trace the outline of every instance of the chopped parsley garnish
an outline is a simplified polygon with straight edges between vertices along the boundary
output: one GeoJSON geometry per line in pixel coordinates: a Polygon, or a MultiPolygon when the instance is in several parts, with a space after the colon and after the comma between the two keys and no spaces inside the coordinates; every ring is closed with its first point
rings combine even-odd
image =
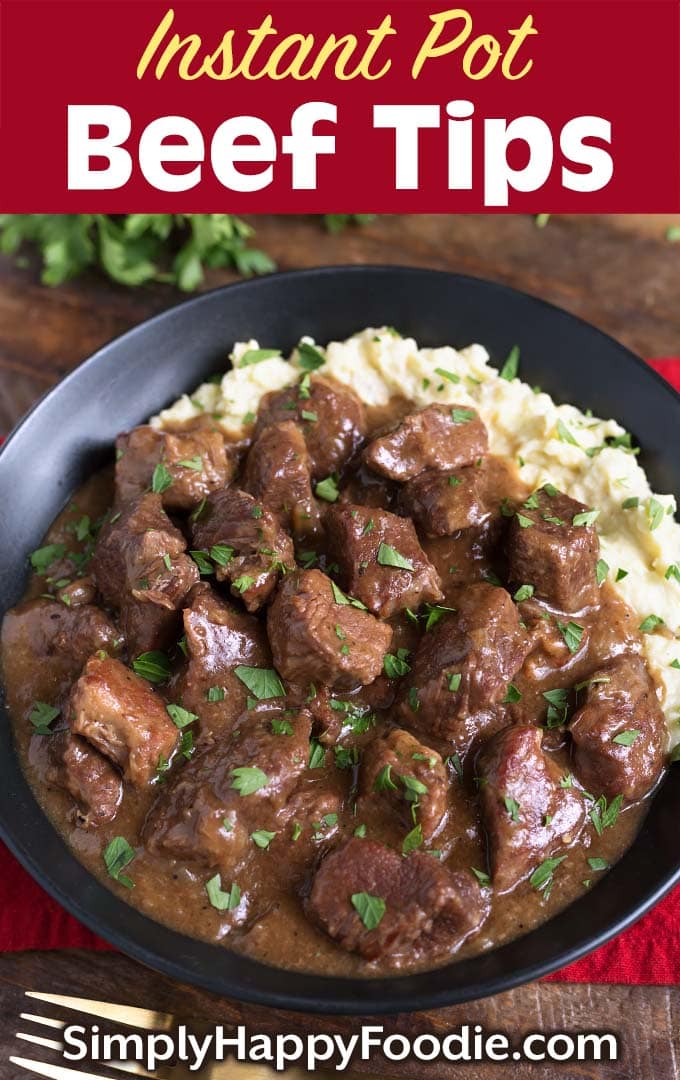
{"type": "Polygon", "coordinates": [[[379,772],[374,782],[373,789],[375,792],[379,792],[393,790],[397,790],[397,786],[391,776],[392,764],[387,764],[379,772]]]}
{"type": "Polygon", "coordinates": [[[383,663],[383,668],[386,675],[390,678],[398,678],[407,674],[412,670],[407,660],[409,655],[409,651],[405,649],[398,649],[397,654],[393,654],[389,653],[385,655],[383,663]]]}
{"type": "Polygon", "coordinates": [[[641,733],[640,730],[634,729],[629,729],[625,730],[613,737],[612,742],[625,747],[631,747],[641,733]]]}
{"type": "Polygon", "coordinates": [[[664,619],[654,614],[651,614],[646,617],[640,625],[639,630],[643,633],[652,633],[659,627],[665,625],[664,619]]]}
{"type": "Polygon", "coordinates": [[[315,412],[307,410],[301,410],[300,416],[304,420],[310,423],[314,423],[318,421],[318,414],[315,412]]]}
{"type": "Polygon", "coordinates": [[[461,484],[462,480],[458,477],[454,475],[450,475],[448,479],[449,486],[457,486],[461,484]]]}
{"type": "Polygon", "coordinates": [[[367,930],[373,930],[379,925],[386,911],[386,905],[383,899],[365,892],[352,894],[351,898],[351,902],[353,906],[358,913],[364,925],[367,930]]]}
{"type": "Polygon", "coordinates": [[[255,579],[248,575],[241,575],[232,581],[232,587],[242,594],[249,590],[255,583],[255,579]]]}
{"type": "Polygon", "coordinates": [[[310,748],[308,762],[308,767],[311,769],[317,769],[323,767],[325,760],[325,748],[315,739],[310,740],[310,748]]]}
{"type": "Polygon", "coordinates": [[[657,529],[661,523],[665,514],[665,506],[654,497],[650,497],[647,506],[647,517],[650,531],[657,529]]]}
{"type": "Polygon", "coordinates": [[[216,910],[223,911],[227,910],[230,911],[238,907],[241,899],[241,891],[239,887],[236,883],[232,884],[228,892],[222,891],[220,874],[219,873],[205,883],[205,888],[210,903],[216,910]]]}
{"type": "Polygon", "coordinates": [[[601,795],[588,813],[598,835],[602,835],[605,828],[612,827],[616,822],[623,800],[623,795],[618,795],[608,804],[604,795],[601,795]]]}
{"type": "Polygon", "coordinates": [[[219,686],[213,686],[208,689],[206,696],[208,702],[215,703],[224,700],[225,696],[225,691],[223,687],[219,686]]]}
{"type": "Polygon", "coordinates": [[[339,491],[336,478],[332,475],[317,483],[315,491],[317,497],[329,502],[336,502],[339,496],[339,491]]]}
{"type": "Polygon", "coordinates": [[[177,728],[182,729],[198,719],[197,715],[176,704],[167,704],[166,709],[173,722],[177,728]]]}
{"type": "Polygon", "coordinates": [[[596,565],[596,578],[598,585],[601,585],[606,579],[609,573],[610,568],[604,559],[599,559],[596,565]]]}
{"type": "Polygon", "coordinates": [[[561,857],[549,858],[543,862],[534,870],[529,879],[530,886],[539,891],[544,889],[544,895],[547,900],[551,890],[554,878],[554,871],[567,856],[559,856],[561,857]]]}
{"type": "Polygon", "coordinates": [[[209,553],[210,559],[221,567],[225,567],[230,561],[234,554],[234,550],[232,547],[222,544],[212,545],[209,553]]]}
{"type": "Polygon", "coordinates": [[[254,831],[250,834],[251,838],[257,847],[263,850],[267,850],[270,844],[277,834],[263,829],[254,831]]]}
{"type": "Polygon", "coordinates": [[[410,775],[400,775],[399,778],[403,784],[406,790],[406,798],[410,801],[416,801],[418,796],[427,794],[428,790],[427,786],[415,777],[410,775]]]}
{"type": "Polygon", "coordinates": [[[397,551],[394,547],[382,542],[378,548],[377,557],[377,561],[381,566],[392,567],[413,571],[414,567],[412,562],[397,551]]]}
{"type": "Polygon", "coordinates": [[[293,735],[293,727],[290,721],[285,718],[273,718],[271,722],[272,733],[276,735],[284,735],[289,736],[293,735]]]}
{"type": "Polygon", "coordinates": [[[200,455],[196,455],[190,459],[179,460],[178,465],[180,466],[196,472],[199,472],[203,470],[203,459],[200,455]]]}
{"type": "Polygon", "coordinates": [[[510,816],[512,821],[515,823],[519,823],[519,815],[520,805],[516,800],[506,795],[503,800],[505,808],[510,816]]]}
{"type": "Polygon", "coordinates": [[[266,360],[278,357],[282,354],[279,349],[268,349],[263,348],[259,349],[251,349],[244,352],[239,361],[238,366],[240,368],[248,367],[266,360]]]}
{"type": "Polygon", "coordinates": [[[517,522],[521,528],[525,529],[533,526],[534,522],[530,519],[522,515],[518,512],[516,515],[517,522]]]}
{"type": "Polygon", "coordinates": [[[164,463],[160,462],[155,467],[152,476],[151,489],[153,493],[160,494],[164,493],[173,483],[173,478],[164,463]]]}
{"type": "Polygon", "coordinates": [[[572,526],[591,526],[600,514],[600,510],[591,510],[589,511],[580,513],[575,515],[572,519],[572,526]]]}
{"type": "Polygon", "coordinates": [[[346,606],[349,605],[364,611],[367,610],[366,606],[359,600],[348,596],[338,587],[334,581],[331,581],[331,587],[335,603],[346,606]]]}
{"type": "Polygon", "coordinates": [[[250,795],[267,786],[269,782],[269,777],[258,767],[243,767],[234,768],[230,773],[231,781],[231,787],[237,791],[242,797],[250,795]]]}
{"type": "Polygon", "coordinates": [[[448,688],[450,692],[455,692],[459,690],[461,683],[462,677],[462,673],[453,673],[448,676],[448,688]]]}
{"type": "Polygon", "coordinates": [[[558,489],[554,485],[549,483],[544,484],[542,489],[545,494],[550,497],[556,497],[559,493],[558,489]]]}
{"type": "Polygon", "coordinates": [[[420,707],[420,703],[418,693],[418,689],[414,687],[411,687],[408,692],[408,699],[409,705],[413,712],[417,712],[420,707]]]}
{"type": "Polygon", "coordinates": [[[618,568],[615,578],[615,581],[618,582],[624,579],[628,576],[629,572],[623,568],[618,568]]]}
{"type": "Polygon", "coordinates": [[[580,448],[580,445],[570,430],[563,421],[559,419],[556,426],[556,428],[559,440],[580,448]]]}
{"type": "Polygon", "coordinates": [[[188,760],[192,755],[194,751],[193,734],[190,729],[186,729],[181,732],[179,748],[180,753],[188,760]]]}
{"type": "Polygon", "coordinates": [[[264,700],[285,695],[284,687],[276,671],[271,668],[263,668],[238,665],[233,669],[236,676],[258,700],[264,700]]]}
{"type": "Polygon", "coordinates": [[[453,408],[451,411],[451,417],[455,425],[467,423],[475,419],[477,414],[474,409],[458,408],[453,408]]]}
{"type": "Polygon", "coordinates": [[[299,365],[306,371],[313,371],[324,365],[326,361],[324,356],[317,348],[306,342],[301,342],[298,346],[299,365]]]}
{"type": "Polygon", "coordinates": [[[64,556],[65,552],[65,545],[61,543],[57,543],[47,545],[36,550],[31,554],[30,559],[32,568],[40,575],[44,575],[53,563],[64,556]]]}
{"type": "Polygon", "coordinates": [[[557,625],[570,652],[574,654],[578,652],[585,631],[583,627],[573,621],[566,624],[557,620],[557,625]]]}
{"type": "Polygon", "coordinates": [[[568,709],[568,692],[564,689],[555,689],[543,692],[543,696],[548,703],[548,708],[546,722],[546,726],[550,729],[566,725],[568,709]]]}
{"type": "Polygon", "coordinates": [[[514,595],[513,599],[518,603],[530,599],[534,594],[534,586],[530,584],[524,584],[518,588],[514,595]]]}
{"type": "Polygon", "coordinates": [[[622,503],[622,509],[626,510],[638,508],[639,504],[639,497],[630,497],[625,499],[622,503]]]}
{"type": "Polygon", "coordinates": [[[600,857],[589,857],[587,861],[590,867],[594,871],[603,871],[609,868],[608,862],[604,859],[600,857]]]}
{"type": "Polygon", "coordinates": [[[422,825],[419,823],[406,835],[402,843],[402,854],[407,855],[418,848],[423,845],[423,840],[422,825]]]}
{"type": "Polygon", "coordinates": [[[372,532],[375,527],[375,523],[373,518],[370,518],[364,527],[362,531],[362,535],[367,535],[372,532]]]}
{"type": "Polygon", "coordinates": [[[520,701],[522,697],[522,694],[514,684],[510,683],[505,696],[502,701],[502,703],[515,703],[520,701]]]}
{"type": "Polygon", "coordinates": [[[524,508],[529,509],[538,509],[540,504],[539,505],[538,493],[534,492],[523,504],[524,508]]]}
{"type": "Polygon", "coordinates": [[[673,577],[680,585],[680,564],[675,563],[668,566],[664,576],[666,580],[671,580],[673,577]]]}
{"type": "Polygon", "coordinates": [[[140,654],[132,663],[132,667],[135,673],[139,675],[151,683],[158,684],[165,682],[170,676],[170,663],[166,654],[162,652],[154,650],[140,654]]]}
{"type": "Polygon", "coordinates": [[[41,735],[51,735],[52,731],[50,725],[60,713],[60,709],[41,701],[36,701],[33,705],[32,709],[29,715],[29,720],[35,729],[35,733],[41,735]]]}
{"type": "Polygon", "coordinates": [[[454,608],[441,605],[426,604],[427,615],[425,625],[425,631],[427,632],[435,626],[447,612],[455,612],[454,608]]]}
{"type": "Polygon", "coordinates": [[[520,349],[518,345],[513,345],[499,373],[500,377],[506,381],[511,381],[517,377],[519,368],[520,353],[520,349]]]}
{"type": "Polygon", "coordinates": [[[342,746],[335,746],[333,750],[334,754],[335,764],[337,768],[342,770],[352,768],[358,761],[358,751],[356,747],[347,748],[342,746]]]}
{"type": "Polygon", "coordinates": [[[471,871],[474,876],[482,887],[490,887],[491,882],[490,876],[485,872],[475,867],[470,867],[471,871]]]}
{"type": "Polygon", "coordinates": [[[198,567],[200,574],[205,575],[211,575],[214,573],[214,569],[207,551],[199,550],[190,550],[190,555],[198,567]]]}
{"type": "Polygon", "coordinates": [[[362,823],[355,828],[353,835],[358,838],[365,838],[366,834],[366,825],[362,823]]]}
{"type": "Polygon", "coordinates": [[[108,874],[120,884],[129,889],[134,888],[134,882],[126,875],[122,874],[122,870],[134,860],[136,852],[123,836],[115,836],[104,849],[103,858],[108,874]]]}

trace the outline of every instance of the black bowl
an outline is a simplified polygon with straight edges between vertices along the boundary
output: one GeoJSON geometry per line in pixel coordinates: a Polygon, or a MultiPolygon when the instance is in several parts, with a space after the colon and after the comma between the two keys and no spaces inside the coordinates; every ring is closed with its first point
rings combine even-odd
{"type": "MultiPolygon", "coordinates": [[[[15,430],[0,453],[0,548],[4,554],[0,580],[0,606],[4,611],[18,600],[25,586],[28,552],[35,548],[73,490],[110,455],[116,433],[137,424],[211,373],[224,368],[233,341],[257,337],[261,344],[289,349],[307,332],[323,344],[369,325],[394,325],[426,346],[482,342],[499,363],[515,342],[521,346],[521,376],[557,397],[622,421],[644,447],[641,460],[655,489],[680,495],[680,456],[676,440],[680,424],[680,397],[633,354],[591,326],[550,305],[500,285],[439,272],[388,267],[326,268],[274,276],[207,293],[156,317],[101,349],[45,396],[15,430]]],[[[680,788],[671,775],[659,789],[634,845],[596,888],[540,928],[492,952],[426,973],[375,980],[333,978],[282,971],[184,936],[152,921],[117,898],[83,868],[45,819],[24,778],[13,747],[9,718],[3,711],[1,727],[0,835],[36,880],[82,923],[134,958],[179,979],[236,998],[282,1008],[351,1014],[430,1009],[496,993],[555,970],[602,944],[646,912],[680,877],[677,831],[680,818],[680,788]]]]}

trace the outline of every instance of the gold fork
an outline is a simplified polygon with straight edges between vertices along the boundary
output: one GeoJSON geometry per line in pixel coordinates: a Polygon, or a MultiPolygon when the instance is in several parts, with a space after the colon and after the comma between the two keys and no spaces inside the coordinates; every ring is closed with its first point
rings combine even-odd
{"type": "MultiPolygon", "coordinates": [[[[85,998],[26,991],[26,997],[52,1006],[53,1012],[74,1011],[84,1016],[104,1019],[118,1026],[156,1032],[169,1032],[176,1024],[175,1017],[166,1013],[85,998]]],[[[188,1080],[192,1077],[198,1077],[202,1080],[271,1080],[280,1075],[263,1066],[244,1064],[231,1061],[208,1064],[197,1072],[191,1072],[186,1065],[162,1066],[150,1073],[138,1062],[108,1061],[102,1064],[103,1069],[112,1069],[152,1080],[188,1080]]],[[[60,1016],[44,1015],[40,1012],[21,1012],[22,1027],[29,1030],[18,1030],[15,1038],[42,1050],[62,1052],[63,1042],[58,1036],[69,1022],[60,1016]],[[51,1034],[34,1034],[33,1027],[48,1029],[51,1034]]],[[[56,1062],[17,1055],[13,1055],[8,1059],[17,1069],[53,1080],[110,1080],[105,1073],[96,1073],[56,1062]]],[[[313,1074],[294,1068],[285,1072],[285,1080],[330,1080],[331,1073],[316,1070],[313,1074]]],[[[351,1080],[350,1074],[345,1074],[346,1080],[351,1080]]],[[[16,1078],[24,1073],[16,1072],[16,1078]]]]}

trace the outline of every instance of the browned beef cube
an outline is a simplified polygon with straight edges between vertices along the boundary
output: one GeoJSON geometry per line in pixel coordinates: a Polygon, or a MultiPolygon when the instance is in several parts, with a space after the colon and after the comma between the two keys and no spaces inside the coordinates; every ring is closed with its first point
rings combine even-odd
{"type": "Polygon", "coordinates": [[[414,656],[399,711],[403,722],[439,737],[451,739],[458,751],[466,750],[474,738],[483,731],[494,718],[488,711],[505,696],[510,681],[521,667],[527,654],[530,642],[520,625],[517,609],[508,593],[500,587],[479,583],[466,588],[461,595],[456,613],[446,615],[422,637],[414,656]]]}
{"type": "Polygon", "coordinates": [[[350,594],[362,602],[374,614],[386,618],[406,608],[415,609],[425,602],[435,602],[442,599],[441,583],[438,574],[423,552],[411,521],[385,511],[365,507],[338,504],[326,511],[325,522],[331,555],[339,566],[342,582],[350,594]]]}
{"type": "Polygon", "coordinates": [[[91,605],[71,608],[60,602],[41,598],[22,603],[7,613],[2,621],[2,644],[4,677],[9,706],[14,714],[29,713],[36,699],[58,706],[91,655],[100,650],[115,653],[122,643],[119,633],[102,611],[91,605]]]}
{"type": "Polygon", "coordinates": [[[145,786],[153,780],[161,763],[169,760],[177,744],[178,732],[166,709],[164,702],[155,694],[148,683],[117,660],[95,656],[88,661],[80,678],[74,686],[67,709],[67,718],[74,733],[86,739],[103,754],[120,767],[127,779],[137,786],[145,786]]]}
{"type": "Polygon", "coordinates": [[[415,520],[419,527],[429,536],[447,536],[459,531],[485,524],[491,516],[484,498],[486,477],[484,465],[478,467],[473,465],[453,472],[426,471],[404,485],[400,494],[400,509],[415,520]]]}
{"type": "Polygon", "coordinates": [[[561,786],[562,770],[542,751],[542,731],[534,725],[513,725],[496,734],[485,746],[478,762],[480,800],[489,846],[489,854],[494,886],[497,892],[507,892],[529,876],[544,860],[573,843],[579,835],[585,819],[585,798],[574,786],[561,786]]]}
{"type": "Polygon", "coordinates": [[[656,783],[663,767],[668,744],[668,733],[665,719],[657,698],[654,685],[642,659],[635,654],[622,654],[594,672],[585,691],[585,701],[572,720],[569,730],[573,741],[575,767],[580,780],[596,797],[603,793],[608,800],[620,795],[630,802],[643,797],[656,783]]]}
{"type": "Polygon", "coordinates": [[[114,515],[100,533],[92,562],[92,570],[98,589],[108,604],[119,610],[129,653],[135,656],[142,652],[165,648],[179,636],[179,611],[186,595],[199,578],[198,567],[186,553],[186,543],[182,534],[171,522],[163,510],[159,494],[145,494],[138,502],[129,504],[119,515],[114,515]]]}
{"type": "Polygon", "coordinates": [[[241,716],[237,731],[223,735],[175,773],[152,808],[145,827],[145,839],[149,849],[184,860],[196,861],[230,873],[254,846],[249,834],[260,829],[280,833],[290,817],[284,809],[309,761],[310,717],[307,713],[261,707],[241,716]],[[292,734],[274,734],[272,720],[285,720],[292,734]]]}
{"type": "Polygon", "coordinates": [[[68,731],[62,731],[48,739],[48,755],[49,763],[45,771],[45,779],[48,783],[65,789],[76,802],[78,823],[87,828],[95,828],[115,818],[122,798],[122,781],[120,775],[111,763],[87,742],[68,731]]]}
{"type": "Polygon", "coordinates": [[[392,629],[363,610],[353,605],[325,574],[316,569],[288,575],[281,583],[267,614],[267,628],[276,669],[290,682],[303,686],[318,681],[340,690],[371,683],[380,673],[392,638],[392,629]]]}
{"type": "Polygon", "coordinates": [[[408,732],[395,728],[384,736],[374,739],[364,751],[361,761],[361,773],[360,794],[366,798],[386,800],[397,808],[407,828],[412,829],[416,823],[420,824],[424,838],[428,839],[436,833],[447,813],[448,779],[440,754],[422,744],[408,732]]]}
{"type": "Polygon", "coordinates": [[[596,566],[599,556],[599,540],[592,524],[579,524],[580,516],[587,512],[587,507],[548,486],[537,492],[521,506],[511,523],[508,539],[508,573],[512,584],[530,584],[534,586],[536,597],[565,612],[574,612],[598,602],[598,585],[596,577],[596,566]]]}
{"type": "Polygon", "coordinates": [[[363,460],[372,470],[391,479],[403,482],[412,479],[426,470],[450,471],[471,465],[488,451],[487,430],[475,410],[464,406],[431,405],[420,411],[409,414],[389,433],[373,440],[363,452],[363,460]]]}
{"type": "Polygon", "coordinates": [[[224,550],[217,551],[216,576],[218,581],[230,581],[232,595],[240,597],[248,611],[256,611],[269,599],[281,574],[296,567],[292,540],[282,527],[278,516],[247,493],[235,488],[230,488],[210,498],[201,513],[193,531],[194,547],[209,552],[216,546],[224,550]]]}
{"type": "Polygon", "coordinates": [[[461,938],[479,925],[479,915],[474,906],[462,902],[457,879],[428,854],[414,853],[405,859],[395,851],[371,840],[353,839],[325,858],[315,876],[307,907],[308,912],[341,947],[358,953],[370,960],[389,955],[417,943],[419,938],[431,932],[440,917],[456,918],[461,938]]]}
{"type": "Polygon", "coordinates": [[[306,535],[318,529],[319,512],[311,487],[311,463],[302,431],[295,423],[288,421],[266,427],[250,449],[246,462],[243,485],[246,490],[280,516],[285,525],[297,535],[306,535]]]}
{"type": "Polygon", "coordinates": [[[224,439],[220,432],[203,428],[180,433],[158,431],[148,426],[142,426],[119,436],[116,442],[117,459],[115,476],[117,500],[119,504],[135,500],[151,487],[154,471],[159,463],[165,467],[170,481],[161,494],[164,508],[178,510],[190,509],[211,493],[221,489],[233,478],[237,465],[235,455],[227,456],[224,439]]]}
{"type": "Polygon", "coordinates": [[[366,429],[363,404],[350,390],[337,384],[332,384],[316,376],[297,385],[267,395],[260,404],[255,434],[257,438],[267,426],[293,421],[299,425],[303,433],[311,461],[312,476],[318,480],[340,470],[361,445],[366,429]]]}
{"type": "Polygon", "coordinates": [[[271,656],[264,628],[260,622],[219,598],[206,583],[201,583],[190,593],[183,615],[188,663],[178,685],[178,695],[184,707],[198,715],[201,737],[212,736],[230,729],[238,716],[244,711],[249,693],[245,683],[234,674],[234,669],[240,666],[250,669],[271,669],[271,656]]]}

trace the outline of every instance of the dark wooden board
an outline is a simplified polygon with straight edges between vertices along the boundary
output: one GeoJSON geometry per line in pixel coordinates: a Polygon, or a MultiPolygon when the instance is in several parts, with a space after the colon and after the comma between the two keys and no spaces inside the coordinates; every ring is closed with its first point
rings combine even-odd
{"type": "MultiPolygon", "coordinates": [[[[281,269],[337,263],[397,263],[453,270],[507,283],[552,301],[601,327],[644,356],[680,355],[680,247],[664,240],[668,219],[617,217],[556,217],[542,230],[527,216],[412,216],[380,217],[371,226],[326,236],[317,218],[253,218],[258,243],[274,256],[281,269]]],[[[620,1080],[670,1080],[677,1077],[677,1033],[680,1028],[680,989],[533,984],[485,1001],[432,1013],[384,1020],[389,1030],[443,1031],[467,1022],[517,1035],[527,1031],[612,1029],[622,1034],[622,1061],[613,1064],[416,1066],[371,1063],[369,1072],[414,1078],[465,1076],[469,1080],[513,1075],[530,1078],[616,1078],[620,1080]]],[[[182,300],[181,294],[160,285],[131,290],[113,285],[94,273],[52,291],[40,285],[36,264],[20,270],[8,258],[0,258],[0,432],[7,432],[42,392],[103,343],[150,315],[182,300]]],[[[0,956],[0,1080],[18,1080],[23,1073],[7,1063],[9,1053],[27,1052],[14,1038],[24,987],[92,997],[164,1010],[195,1022],[247,1022],[252,1030],[346,1031],[356,1020],[310,1017],[242,1006],[171,982],[115,954],[60,953],[0,956]]],[[[236,275],[221,271],[210,273],[206,288],[232,280],[236,275]]]]}

